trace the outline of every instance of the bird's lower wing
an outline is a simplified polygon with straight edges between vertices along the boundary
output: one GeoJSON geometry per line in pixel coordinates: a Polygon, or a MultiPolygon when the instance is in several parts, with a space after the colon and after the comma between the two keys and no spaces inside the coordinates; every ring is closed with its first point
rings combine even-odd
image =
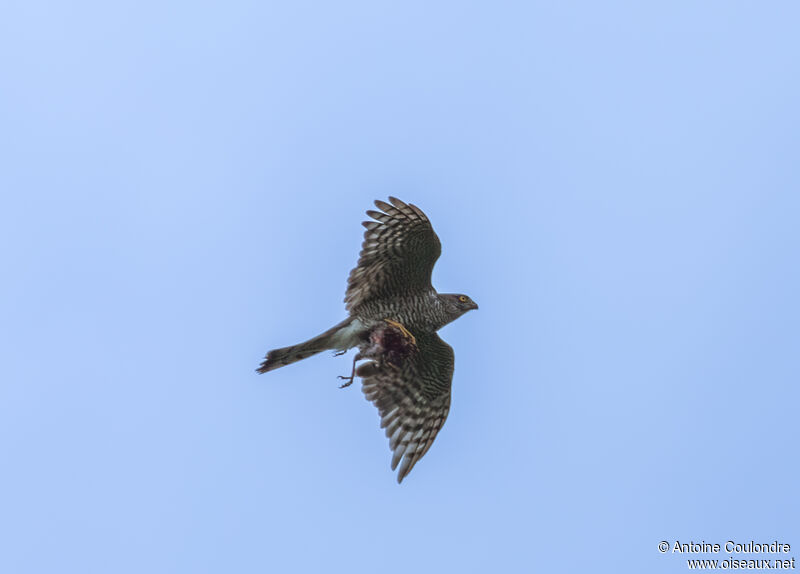
{"type": "Polygon", "coordinates": [[[445,421],[449,412],[454,361],[453,349],[435,333],[416,337],[415,349],[399,364],[380,364],[374,373],[362,380],[362,389],[367,399],[378,408],[381,419],[381,427],[385,429],[393,452],[392,471],[399,467],[397,480],[401,482],[423,455],[427,452],[445,421]]]}

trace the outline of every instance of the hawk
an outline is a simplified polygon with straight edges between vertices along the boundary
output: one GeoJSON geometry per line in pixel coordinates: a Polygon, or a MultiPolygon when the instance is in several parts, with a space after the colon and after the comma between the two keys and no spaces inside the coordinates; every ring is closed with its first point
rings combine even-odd
{"type": "Polygon", "coordinates": [[[345,299],[348,318],[321,334],[303,343],[270,351],[256,372],[264,373],[306,358],[326,350],[333,350],[340,354],[357,347],[351,374],[341,387],[349,386],[357,375],[362,380],[362,389],[367,399],[377,407],[393,453],[391,470],[399,468],[397,479],[399,484],[430,447],[449,413],[454,360],[453,349],[437,335],[437,330],[478,306],[468,295],[438,293],[431,284],[432,269],[441,252],[441,244],[427,216],[416,206],[390,196],[389,203],[378,200],[374,204],[380,211],[368,210],[366,214],[375,220],[361,223],[366,229],[358,263],[349,275],[345,299]],[[366,361],[356,367],[356,361],[366,361]]]}

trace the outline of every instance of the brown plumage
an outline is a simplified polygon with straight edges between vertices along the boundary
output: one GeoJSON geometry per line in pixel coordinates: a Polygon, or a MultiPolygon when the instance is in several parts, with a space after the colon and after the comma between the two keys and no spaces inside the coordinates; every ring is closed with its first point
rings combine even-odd
{"type": "Polygon", "coordinates": [[[441,244],[425,214],[417,207],[390,196],[389,203],[378,201],[374,203],[381,211],[367,211],[375,221],[363,222],[366,229],[358,264],[349,275],[345,301],[349,317],[324,333],[301,344],[270,351],[257,371],[263,373],[330,349],[342,351],[358,346],[353,372],[345,386],[356,376],[362,378],[362,389],[367,398],[377,407],[393,452],[392,469],[399,467],[398,482],[402,480],[430,447],[448,414],[454,362],[453,350],[436,333],[441,327],[477,306],[468,296],[460,294],[440,294],[431,286],[431,271],[441,252],[441,244]],[[359,360],[369,360],[355,369],[355,362],[359,360]]]}

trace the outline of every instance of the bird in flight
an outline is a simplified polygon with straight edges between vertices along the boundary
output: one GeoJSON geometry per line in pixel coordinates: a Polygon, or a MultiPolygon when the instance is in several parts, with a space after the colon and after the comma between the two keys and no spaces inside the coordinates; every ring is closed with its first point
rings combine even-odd
{"type": "Polygon", "coordinates": [[[374,220],[361,223],[366,229],[358,263],[349,275],[345,299],[348,318],[321,334],[303,343],[269,351],[256,372],[265,373],[329,349],[341,354],[352,348],[358,348],[351,374],[341,387],[349,386],[356,376],[362,379],[362,389],[367,399],[377,407],[393,454],[391,470],[399,468],[397,479],[399,484],[430,447],[445,421],[449,411],[454,363],[453,349],[437,335],[437,330],[478,306],[468,295],[438,293],[431,284],[432,269],[441,252],[441,244],[427,216],[416,206],[390,196],[389,203],[378,200],[374,204],[380,211],[369,210],[365,213],[374,220]]]}

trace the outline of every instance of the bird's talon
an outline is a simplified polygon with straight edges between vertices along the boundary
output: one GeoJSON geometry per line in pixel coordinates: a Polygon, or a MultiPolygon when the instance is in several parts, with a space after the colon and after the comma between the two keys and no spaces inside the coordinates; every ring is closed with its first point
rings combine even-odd
{"type": "Polygon", "coordinates": [[[416,345],[416,340],[413,334],[409,331],[400,323],[396,321],[389,319],[384,319],[385,322],[401,331],[404,336],[409,339],[413,345],[416,345]]]}
{"type": "Polygon", "coordinates": [[[340,389],[345,388],[349,386],[353,383],[353,378],[355,377],[349,377],[339,375],[338,378],[347,381],[339,386],[340,389]]]}

